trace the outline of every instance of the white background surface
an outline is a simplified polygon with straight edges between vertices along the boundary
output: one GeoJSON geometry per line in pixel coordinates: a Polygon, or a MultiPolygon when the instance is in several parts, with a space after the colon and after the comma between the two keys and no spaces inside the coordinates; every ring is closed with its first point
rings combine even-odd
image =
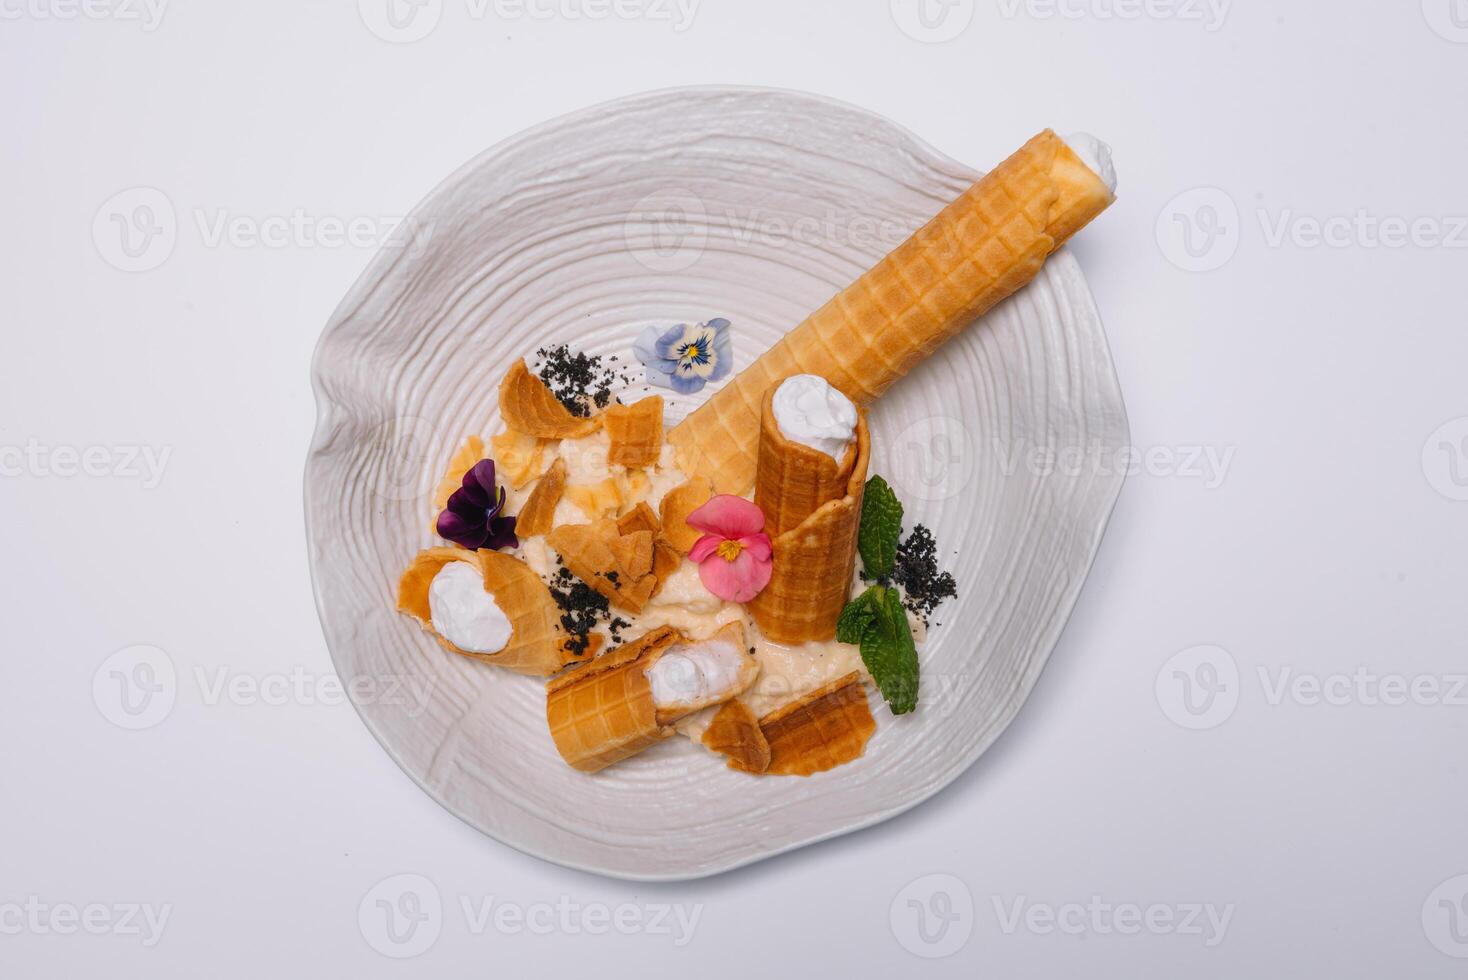
{"type": "Polygon", "coordinates": [[[1463,306],[1468,25],[1461,1],[1234,4],[1097,0],[958,2],[932,32],[917,27],[905,3],[699,1],[691,19],[650,0],[594,21],[581,6],[493,7],[443,0],[435,29],[413,44],[383,41],[352,2],[170,3],[156,22],[144,7],[0,0],[5,231],[0,237],[0,522],[5,547],[0,971],[9,976],[595,976],[815,974],[982,976],[1461,976],[1468,945],[1463,747],[1468,715],[1461,621],[1468,463],[1463,306]],[[1128,483],[1077,612],[1031,701],[998,746],[938,798],[889,824],[701,883],[636,886],[562,870],[509,851],[462,825],[410,784],[337,696],[312,605],[301,530],[300,472],[313,420],[307,365],[319,328],[372,253],[301,228],[361,217],[384,229],[465,159],[528,125],[605,98],[668,85],[718,82],[789,86],[882,111],[955,157],[986,168],[1043,125],[1094,130],[1116,146],[1122,198],[1075,246],[1105,317],[1144,467],[1128,483]],[[125,730],[109,656],[139,644],[160,648],[176,679],[142,730],[125,730]],[[178,230],[141,253],[148,270],[127,273],[112,215],[137,216],[138,186],[160,190],[178,230]],[[376,899],[401,899],[402,873],[443,910],[395,947],[376,899]],[[212,234],[221,218],[245,230],[302,215],[278,246],[212,234]],[[1105,910],[1067,914],[1066,904],[1162,906],[1132,935],[1105,910]],[[1176,930],[1189,904],[1209,906],[1229,923],[1176,930]],[[591,936],[599,908],[623,905],[623,929],[591,936]],[[121,921],[134,903],[169,917],[151,946],[145,917],[121,921]],[[1209,704],[1176,675],[1207,682],[1214,667],[1226,689],[1209,704]],[[673,916],[646,929],[665,904],[699,918],[688,938],[673,916]],[[1311,224],[1339,217],[1334,245],[1313,244],[1311,224]],[[1393,221],[1416,224],[1416,241],[1388,248],[1393,221]],[[168,453],[159,479],[126,456],[168,453]],[[57,476],[90,446],[93,475],[57,476]],[[68,919],[90,907],[95,936],[68,919]]]}

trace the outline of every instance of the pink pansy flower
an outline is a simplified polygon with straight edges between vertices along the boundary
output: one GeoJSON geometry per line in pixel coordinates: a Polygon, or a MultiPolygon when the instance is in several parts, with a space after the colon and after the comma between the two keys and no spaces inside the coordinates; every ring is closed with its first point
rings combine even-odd
{"type": "Polygon", "coordinates": [[[763,532],[765,521],[762,511],[753,503],[739,496],[723,494],[714,496],[687,517],[688,526],[704,533],[689,552],[689,559],[698,564],[702,584],[714,595],[726,601],[747,603],[769,583],[772,572],[772,548],[769,536],[763,532]]]}

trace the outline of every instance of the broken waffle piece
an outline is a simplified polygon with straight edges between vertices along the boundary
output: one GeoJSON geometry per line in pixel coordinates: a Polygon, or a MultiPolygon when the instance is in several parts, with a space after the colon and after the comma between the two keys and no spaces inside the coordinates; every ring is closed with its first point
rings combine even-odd
{"type": "Polygon", "coordinates": [[[511,431],[506,431],[490,438],[498,475],[502,480],[518,491],[541,473],[544,462],[546,441],[538,438],[511,431]]]}
{"type": "Polygon", "coordinates": [[[662,499],[659,510],[663,537],[680,555],[686,555],[703,533],[687,525],[687,517],[712,497],[712,485],[706,478],[697,477],[670,490],[662,499]]]}
{"type": "Polygon", "coordinates": [[[603,412],[602,420],[610,440],[609,463],[632,468],[651,466],[658,462],[663,442],[663,398],[652,394],[630,405],[611,405],[603,412]]]}
{"type": "Polygon", "coordinates": [[[760,720],[760,728],[769,745],[771,756],[765,773],[776,775],[809,775],[831,769],[860,757],[875,728],[864,687],[858,674],[853,672],[763,716],[760,720]]]}
{"type": "Polygon", "coordinates": [[[499,405],[502,419],[509,430],[528,436],[547,439],[579,438],[589,434],[596,429],[598,422],[596,418],[582,418],[572,414],[556,397],[546,384],[530,372],[524,360],[519,358],[512,366],[501,383],[499,391],[499,405]]]}
{"type": "Polygon", "coordinates": [[[555,512],[564,494],[566,486],[566,466],[563,459],[557,458],[535,486],[516,517],[516,533],[522,538],[547,534],[553,526],[555,512]]]}
{"type": "Polygon", "coordinates": [[[771,749],[760,727],[758,719],[746,703],[736,698],[723,704],[714,715],[701,739],[703,745],[712,751],[727,756],[729,768],[757,774],[765,772],[771,760],[771,749]]]}
{"type": "Polygon", "coordinates": [[[637,530],[625,535],[620,532],[615,520],[605,519],[589,524],[560,525],[550,532],[546,539],[570,571],[613,604],[639,614],[677,564],[670,565],[671,551],[651,531],[637,530]]]}
{"type": "Polygon", "coordinates": [[[618,531],[625,535],[641,529],[656,534],[661,531],[661,523],[658,517],[645,502],[639,502],[634,508],[617,519],[618,531]]]}
{"type": "Polygon", "coordinates": [[[614,479],[609,478],[594,484],[572,485],[566,487],[564,493],[565,499],[570,500],[589,520],[594,521],[614,515],[620,508],[622,499],[614,479]]]}

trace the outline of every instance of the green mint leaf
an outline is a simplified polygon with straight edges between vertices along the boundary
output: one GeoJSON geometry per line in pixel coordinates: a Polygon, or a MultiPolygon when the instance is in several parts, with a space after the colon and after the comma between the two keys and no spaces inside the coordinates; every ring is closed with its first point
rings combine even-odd
{"type": "Polygon", "coordinates": [[[840,643],[859,644],[867,628],[875,621],[877,614],[874,592],[879,587],[873,586],[846,605],[838,618],[836,626],[836,638],[840,643]]]}
{"type": "Polygon", "coordinates": [[[902,526],[903,508],[892,489],[882,477],[873,475],[868,481],[865,487],[859,527],[858,547],[867,577],[880,578],[890,575],[893,569],[902,526]]]}
{"type": "Polygon", "coordinates": [[[899,591],[894,588],[873,587],[864,596],[873,595],[874,616],[861,637],[860,650],[865,665],[895,715],[911,712],[916,707],[919,681],[919,669],[916,651],[899,591]]]}

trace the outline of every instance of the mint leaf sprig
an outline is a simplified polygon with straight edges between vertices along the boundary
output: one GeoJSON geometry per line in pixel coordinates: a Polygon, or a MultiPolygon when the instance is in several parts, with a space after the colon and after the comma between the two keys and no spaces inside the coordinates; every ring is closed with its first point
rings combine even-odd
{"type": "Polygon", "coordinates": [[[859,645],[863,661],[894,714],[908,713],[916,708],[919,682],[919,668],[915,646],[899,589],[886,583],[894,568],[904,509],[887,482],[879,476],[872,476],[865,487],[858,534],[858,550],[862,558],[865,577],[878,581],[846,605],[837,620],[836,638],[841,642],[859,645]]]}

